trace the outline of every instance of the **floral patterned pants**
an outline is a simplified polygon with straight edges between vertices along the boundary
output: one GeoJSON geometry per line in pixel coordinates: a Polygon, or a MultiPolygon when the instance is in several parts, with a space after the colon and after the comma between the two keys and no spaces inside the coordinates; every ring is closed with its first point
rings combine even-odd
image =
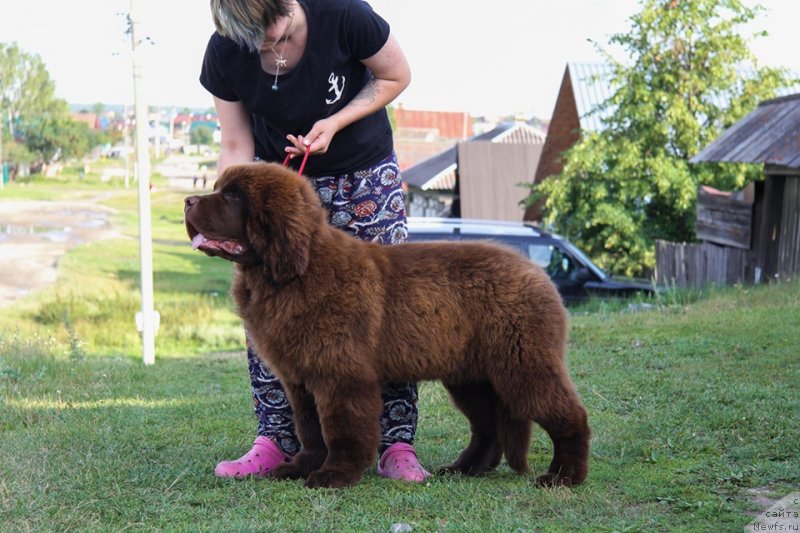
{"type": "MultiPolygon", "coordinates": [[[[331,224],[363,240],[389,245],[404,242],[407,237],[405,206],[399,170],[395,153],[371,168],[339,176],[309,178],[329,213],[331,224]]],[[[296,436],[292,411],[281,383],[259,359],[248,337],[247,350],[255,413],[258,419],[258,434],[272,439],[288,456],[299,452],[300,444],[296,436]]],[[[418,416],[417,403],[418,397],[416,383],[385,384],[381,389],[384,406],[380,419],[381,429],[381,453],[389,446],[397,442],[413,444],[418,416]]]]}

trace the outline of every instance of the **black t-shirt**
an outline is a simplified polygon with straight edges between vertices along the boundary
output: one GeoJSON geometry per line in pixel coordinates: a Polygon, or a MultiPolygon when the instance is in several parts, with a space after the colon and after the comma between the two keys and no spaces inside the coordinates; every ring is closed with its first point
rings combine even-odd
{"type": "MultiPolygon", "coordinates": [[[[306,135],[316,121],[330,116],[349,103],[361,90],[371,77],[371,73],[359,60],[369,58],[382,48],[389,36],[389,26],[364,0],[299,0],[306,14],[308,27],[307,41],[303,55],[295,67],[278,78],[278,90],[271,89],[276,77],[263,71],[258,53],[254,53],[215,32],[210,38],[203,61],[200,82],[214,96],[227,101],[241,101],[251,114],[256,156],[264,160],[283,162],[287,145],[286,134],[306,135]]],[[[339,175],[367,168],[389,155],[393,148],[391,128],[386,111],[383,109],[344,128],[335,135],[326,153],[309,157],[305,172],[309,176],[339,175]]],[[[299,166],[299,158],[294,158],[294,164],[299,166]]]]}

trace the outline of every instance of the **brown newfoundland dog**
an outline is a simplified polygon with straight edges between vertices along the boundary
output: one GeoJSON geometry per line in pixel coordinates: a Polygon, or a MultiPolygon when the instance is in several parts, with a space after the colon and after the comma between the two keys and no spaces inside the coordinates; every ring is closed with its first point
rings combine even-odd
{"type": "Polygon", "coordinates": [[[408,243],[389,247],[361,241],[330,225],[321,204],[307,180],[278,164],[255,163],[229,167],[209,194],[185,199],[185,224],[194,247],[237,264],[231,292],[259,356],[282,381],[292,407],[302,451],[271,474],[278,478],[305,478],[307,487],[341,487],[356,484],[377,453],[380,435],[381,383],[440,379],[471,425],[471,440],[457,459],[443,470],[478,476],[497,467],[503,454],[512,470],[526,472],[532,421],[544,428],[554,443],[554,454],[547,473],[536,479],[542,485],[576,485],[587,477],[590,432],[587,416],[565,367],[567,316],[557,289],[543,270],[513,250],[489,243],[408,243]]]}

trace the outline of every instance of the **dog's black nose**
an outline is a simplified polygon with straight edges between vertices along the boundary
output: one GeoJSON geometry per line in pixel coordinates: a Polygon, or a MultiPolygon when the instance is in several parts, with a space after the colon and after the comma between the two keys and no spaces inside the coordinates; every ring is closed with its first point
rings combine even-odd
{"type": "Polygon", "coordinates": [[[184,206],[185,211],[192,207],[198,203],[200,199],[200,197],[195,195],[196,196],[191,196],[186,198],[185,201],[185,208],[184,206]]]}

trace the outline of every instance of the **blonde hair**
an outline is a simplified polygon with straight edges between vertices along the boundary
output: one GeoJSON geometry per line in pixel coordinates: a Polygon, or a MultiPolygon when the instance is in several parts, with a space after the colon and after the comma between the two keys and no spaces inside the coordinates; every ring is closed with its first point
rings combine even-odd
{"type": "Polygon", "coordinates": [[[264,42],[265,30],[279,18],[290,14],[291,10],[292,0],[210,0],[211,11],[215,26],[219,34],[230,39],[253,52],[258,52],[264,42]]]}

